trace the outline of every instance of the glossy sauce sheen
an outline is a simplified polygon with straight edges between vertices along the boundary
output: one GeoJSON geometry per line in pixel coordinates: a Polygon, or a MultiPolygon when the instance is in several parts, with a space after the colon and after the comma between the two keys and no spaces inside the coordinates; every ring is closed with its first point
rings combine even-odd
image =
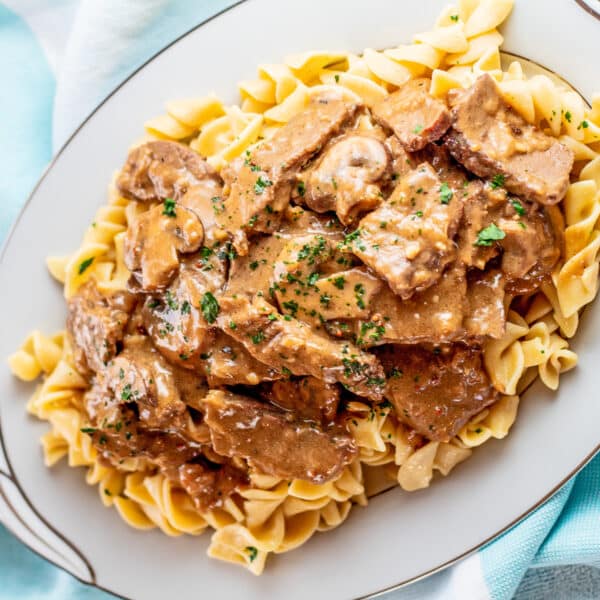
{"type": "Polygon", "coordinates": [[[104,296],[90,280],[69,302],[68,331],[78,369],[91,383],[84,399],[91,437],[103,460],[117,466],[127,459],[142,460],[187,491],[201,509],[217,506],[248,484],[251,471],[320,484],[336,478],[357,456],[357,444],[346,428],[350,401],[372,405],[388,402],[417,445],[426,439],[448,441],[473,416],[499,399],[482,364],[482,343],[503,336],[506,322],[505,293],[528,298],[549,275],[561,254],[563,223],[559,209],[549,206],[561,200],[572,163],[570,150],[525,123],[503,103],[493,81],[483,77],[447,104],[428,95],[429,80],[411,81],[372,109],[333,98],[320,97],[275,133],[217,174],[189,148],[173,142],[150,142],[133,150],[117,181],[121,194],[147,208],[126,233],[125,261],[132,274],[127,291],[104,296]],[[560,157],[551,166],[543,156],[560,157]]]}

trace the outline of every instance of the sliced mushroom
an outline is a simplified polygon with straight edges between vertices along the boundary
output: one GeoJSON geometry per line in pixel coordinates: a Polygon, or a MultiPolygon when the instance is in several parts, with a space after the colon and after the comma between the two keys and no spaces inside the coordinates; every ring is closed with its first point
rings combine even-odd
{"type": "Polygon", "coordinates": [[[197,251],[202,244],[204,235],[202,223],[195,213],[186,208],[173,203],[172,205],[157,205],[141,215],[128,229],[125,241],[125,264],[132,273],[135,283],[145,292],[157,291],[166,287],[174,277],[179,267],[178,253],[189,253],[197,251]]]}
{"type": "Polygon", "coordinates": [[[167,198],[178,200],[191,187],[208,178],[220,181],[219,177],[204,159],[186,146],[177,142],[165,141],[151,141],[135,148],[130,152],[126,162],[117,180],[117,186],[119,190],[125,197],[142,202],[150,202],[161,201],[167,198]]]}
{"type": "Polygon", "coordinates": [[[355,220],[360,214],[376,207],[382,199],[381,185],[387,182],[390,171],[390,155],[384,144],[374,137],[354,134],[345,136],[330,146],[308,177],[305,199],[307,205],[317,212],[336,211],[341,223],[348,224],[355,220]]]}

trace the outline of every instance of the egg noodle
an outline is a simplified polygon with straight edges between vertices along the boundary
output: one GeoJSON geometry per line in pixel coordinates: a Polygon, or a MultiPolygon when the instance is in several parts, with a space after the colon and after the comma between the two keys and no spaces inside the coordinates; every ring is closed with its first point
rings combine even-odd
{"type": "MultiPolygon", "coordinates": [[[[366,505],[369,494],[364,477],[367,470],[383,471],[407,491],[428,487],[436,470],[444,476],[488,438],[504,438],[516,418],[520,392],[539,376],[544,385],[557,390],[561,373],[576,367],[577,356],[569,347],[569,340],[577,331],[580,310],[594,299],[598,290],[598,259],[600,243],[600,95],[593,99],[591,110],[578,94],[542,74],[526,78],[517,60],[502,70],[499,49],[504,39],[497,28],[510,14],[513,0],[463,0],[443,11],[431,31],[414,35],[413,43],[382,51],[367,49],[361,54],[314,51],[287,57],[282,64],[261,64],[255,79],[240,82],[241,105],[226,106],[215,96],[169,101],[165,114],[145,123],[146,138],[175,140],[189,145],[217,170],[275,131],[308,105],[310,98],[332,87],[370,107],[410,79],[423,76],[431,77],[431,95],[444,98],[450,89],[469,87],[480,74],[488,73],[497,81],[506,101],[530,123],[535,124],[573,150],[576,159],[572,182],[561,205],[566,223],[564,251],[561,262],[525,312],[509,311],[504,337],[485,343],[483,361],[495,388],[503,394],[498,402],[475,416],[450,442],[430,442],[416,450],[410,442],[409,428],[397,420],[391,407],[373,407],[354,401],[346,408],[354,415],[348,426],[358,445],[360,455],[336,480],[319,486],[300,480],[287,481],[251,472],[251,487],[227,499],[221,508],[201,513],[186,492],[140,459],[126,459],[118,469],[101,464],[90,437],[80,430],[85,426],[82,398],[89,385],[75,370],[72,351],[63,332],[48,337],[35,330],[9,361],[14,374],[27,382],[44,376],[27,406],[29,413],[50,423],[51,429],[41,438],[48,467],[67,455],[69,465],[87,467],[86,483],[97,486],[104,506],[114,506],[126,522],[137,529],[159,528],[168,535],[201,534],[208,526],[214,529],[208,554],[212,557],[241,564],[255,574],[261,574],[269,553],[282,553],[301,545],[315,533],[341,525],[354,504],[366,505]]],[[[111,184],[108,203],[100,208],[84,235],[82,245],[69,257],[48,257],[48,269],[64,286],[65,298],[70,298],[84,282],[93,277],[103,293],[124,289],[130,274],[123,261],[123,246],[126,229],[145,207],[121,197],[111,184]]],[[[511,306],[512,297],[505,297],[505,307],[511,306]]]]}

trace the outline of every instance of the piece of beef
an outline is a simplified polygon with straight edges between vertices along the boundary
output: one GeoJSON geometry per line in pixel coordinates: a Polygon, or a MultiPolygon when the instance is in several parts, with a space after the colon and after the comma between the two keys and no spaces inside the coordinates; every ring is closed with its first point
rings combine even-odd
{"type": "Polygon", "coordinates": [[[453,92],[451,100],[453,124],[445,139],[445,143],[452,155],[470,171],[481,177],[490,178],[503,185],[511,192],[529,201],[550,205],[558,203],[565,195],[569,182],[569,177],[574,161],[574,154],[569,148],[528,123],[504,100],[496,83],[490,75],[486,74],[479,77],[473,86],[465,90],[453,92]]]}
{"type": "Polygon", "coordinates": [[[124,245],[124,260],[127,267],[132,273],[132,287],[149,293],[165,289],[176,275],[179,265],[179,255],[195,252],[201,247],[204,236],[203,226],[198,216],[189,209],[179,205],[169,208],[157,205],[139,216],[133,224],[128,228],[124,245]]]}
{"type": "Polygon", "coordinates": [[[507,280],[507,292],[516,295],[530,294],[539,288],[543,281],[548,280],[554,267],[560,259],[562,252],[564,221],[561,211],[557,206],[543,207],[535,205],[523,205],[526,212],[522,216],[518,214],[500,219],[498,225],[506,236],[501,242],[503,253],[501,266],[507,280]]]}
{"type": "Polygon", "coordinates": [[[320,379],[308,376],[296,379],[288,379],[277,381],[265,388],[262,397],[281,408],[292,412],[296,418],[309,420],[319,423],[331,423],[335,419],[340,398],[340,390],[336,384],[327,383],[320,379]]]}
{"type": "Polygon", "coordinates": [[[386,186],[390,179],[391,169],[391,160],[385,145],[376,136],[352,133],[337,139],[325,149],[314,166],[303,177],[306,182],[304,201],[308,207],[319,213],[335,211],[340,221],[346,225],[355,221],[359,215],[376,207],[383,198],[382,187],[386,186]]]}
{"type": "Polygon", "coordinates": [[[394,132],[408,152],[413,152],[423,149],[426,145],[441,138],[451,125],[450,113],[443,101],[433,97],[428,93],[432,80],[425,78],[417,78],[406,83],[398,90],[386,97],[375,105],[372,112],[376,121],[394,132]]]}
{"type": "Polygon", "coordinates": [[[391,135],[386,139],[385,144],[391,157],[392,181],[397,181],[416,167],[423,160],[418,160],[415,154],[407,152],[396,135],[391,135]]]}
{"type": "Polygon", "coordinates": [[[386,389],[386,396],[394,406],[398,418],[412,427],[420,434],[434,441],[449,441],[467,423],[470,418],[495,402],[500,394],[493,388],[482,364],[481,351],[458,345],[430,350],[420,347],[387,346],[377,350],[388,377],[386,389]]]}
{"type": "Polygon", "coordinates": [[[82,375],[87,376],[94,372],[102,370],[116,354],[136,302],[135,297],[127,292],[118,292],[111,295],[104,295],[98,289],[95,281],[91,279],[78,289],[77,294],[70,298],[68,302],[67,333],[73,349],[75,364],[78,370],[82,375]]]}
{"type": "MultiPolygon", "coordinates": [[[[308,255],[297,262],[303,267],[303,277],[309,277],[316,262],[321,263],[326,252],[328,256],[343,238],[343,231],[337,219],[330,218],[296,206],[287,210],[280,227],[275,235],[254,238],[246,256],[238,256],[231,261],[226,290],[227,295],[244,294],[261,294],[265,297],[269,296],[276,268],[280,268],[284,255],[296,251],[296,260],[300,251],[308,255]],[[305,243],[312,247],[303,252],[305,243]],[[311,238],[309,242],[299,243],[307,238],[311,238]],[[325,241],[321,242],[322,237],[325,241]]],[[[288,265],[285,270],[292,272],[288,265]]]]}
{"type": "Polygon", "coordinates": [[[292,182],[296,171],[300,168],[352,119],[358,106],[337,100],[314,102],[304,111],[294,117],[268,140],[259,145],[254,151],[235,161],[223,174],[230,192],[223,204],[223,212],[218,216],[222,227],[233,235],[235,247],[240,255],[247,254],[246,234],[273,232],[279,225],[283,211],[289,203],[292,182]]]}
{"type": "Polygon", "coordinates": [[[505,280],[498,271],[485,272],[474,270],[465,275],[465,268],[458,264],[446,270],[437,284],[407,300],[401,300],[388,288],[384,287],[374,298],[368,319],[353,322],[350,327],[361,347],[370,347],[388,343],[401,344],[437,344],[463,340],[470,343],[486,337],[499,338],[504,332],[506,317],[503,304],[505,280]]]}
{"type": "Polygon", "coordinates": [[[206,422],[209,426],[214,450],[223,456],[243,458],[261,473],[287,479],[299,479],[321,484],[336,478],[357,455],[356,443],[346,430],[337,426],[322,429],[314,423],[294,419],[293,415],[239,395],[213,389],[204,400],[206,422]]]}
{"type": "Polygon", "coordinates": [[[505,331],[506,315],[504,306],[505,290],[506,281],[501,272],[496,269],[481,271],[474,269],[468,273],[465,316],[463,322],[466,337],[473,339],[487,337],[494,339],[498,339],[502,337],[505,331]]]}
{"type": "Polygon", "coordinates": [[[448,185],[440,180],[430,164],[424,163],[403,177],[391,196],[385,203],[362,219],[351,240],[351,251],[381,277],[385,279],[396,294],[405,299],[428,288],[438,281],[447,265],[455,259],[456,251],[453,239],[462,214],[463,203],[462,198],[457,198],[448,185]]]}
{"type": "Polygon", "coordinates": [[[124,196],[130,199],[142,202],[157,202],[168,198],[178,201],[191,187],[206,179],[212,179],[216,184],[220,184],[220,178],[202,157],[183,144],[170,141],[151,141],[135,148],[131,151],[124,166],[117,179],[117,187],[124,196]]]}
{"type": "Polygon", "coordinates": [[[371,346],[387,343],[413,344],[422,343],[441,343],[460,338],[463,334],[463,321],[466,309],[465,302],[467,288],[464,268],[457,266],[446,270],[438,282],[423,292],[418,293],[408,300],[402,300],[388,288],[384,286],[374,299],[370,319],[355,323],[355,332],[362,346],[371,346]]]}
{"type": "Polygon", "coordinates": [[[329,383],[339,382],[356,394],[377,401],[381,399],[384,381],[382,367],[373,355],[362,351],[351,343],[334,341],[324,334],[319,334],[305,324],[287,315],[283,317],[269,304],[259,297],[249,300],[246,296],[220,298],[220,312],[217,322],[220,328],[245,346],[249,353],[257,359],[284,374],[310,375],[329,383]]]}

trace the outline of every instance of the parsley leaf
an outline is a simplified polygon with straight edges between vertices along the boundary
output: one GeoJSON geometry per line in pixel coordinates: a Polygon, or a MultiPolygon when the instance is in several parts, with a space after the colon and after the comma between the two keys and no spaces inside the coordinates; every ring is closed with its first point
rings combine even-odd
{"type": "Polygon", "coordinates": [[[248,546],[244,549],[248,552],[250,562],[252,562],[256,559],[258,552],[257,548],[253,546],[248,546]]]}
{"type": "Polygon", "coordinates": [[[214,296],[211,292],[205,292],[202,297],[201,302],[201,309],[204,317],[206,321],[210,324],[214,323],[216,319],[220,309],[218,302],[214,296]]]}
{"type": "Polygon", "coordinates": [[[496,225],[493,223],[485,228],[481,230],[478,234],[477,240],[474,245],[481,246],[491,246],[492,242],[504,239],[506,234],[496,225]]]}
{"type": "Polygon", "coordinates": [[[269,179],[260,175],[257,179],[254,185],[254,190],[255,194],[260,195],[264,192],[266,188],[271,186],[274,184],[269,179]]]}
{"type": "Polygon", "coordinates": [[[493,189],[497,189],[505,186],[505,176],[502,174],[497,174],[492,178],[491,183],[492,190],[493,189]]]}
{"type": "Polygon", "coordinates": [[[419,124],[417,124],[414,128],[412,132],[415,134],[420,134],[423,130],[424,129],[423,125],[419,124]]]}
{"type": "Polygon", "coordinates": [[[446,182],[443,182],[439,190],[440,194],[440,203],[448,205],[453,196],[453,192],[452,191],[446,182]]]}
{"type": "Polygon", "coordinates": [[[176,211],[175,209],[176,203],[173,199],[169,198],[165,198],[164,202],[164,206],[162,214],[169,217],[176,217],[176,211]]]}
{"type": "Polygon", "coordinates": [[[94,257],[90,257],[90,258],[83,260],[79,265],[78,270],[78,274],[80,275],[84,273],[94,261],[94,257]]]}
{"type": "Polygon", "coordinates": [[[526,214],[526,210],[517,198],[511,198],[511,204],[513,207],[515,211],[519,216],[523,216],[526,214]]]}

